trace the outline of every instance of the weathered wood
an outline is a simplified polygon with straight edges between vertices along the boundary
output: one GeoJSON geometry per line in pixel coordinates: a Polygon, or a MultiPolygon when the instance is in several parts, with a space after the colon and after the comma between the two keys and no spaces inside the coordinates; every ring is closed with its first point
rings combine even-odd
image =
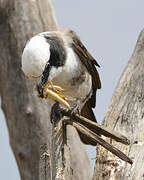
{"type": "MultiPolygon", "coordinates": [[[[30,37],[40,32],[51,30],[57,30],[58,28],[53,9],[51,0],[42,0],[44,1],[36,0],[0,0],[0,76],[0,91],[2,102],[2,107],[5,116],[10,138],[10,144],[14,153],[18,166],[21,178],[24,180],[34,180],[43,179],[45,174],[45,179],[51,179],[51,171],[50,167],[51,155],[51,124],[49,118],[49,105],[47,101],[38,99],[33,92],[33,86],[30,81],[28,81],[21,70],[21,55],[25,44],[30,37]],[[41,148],[45,145],[46,149],[41,148]]],[[[87,156],[82,144],[78,141],[78,137],[74,130],[72,129],[69,137],[70,141],[72,161],[72,168],[74,172],[73,177],[80,180],[84,179],[84,175],[91,179],[92,174],[87,156]],[[73,164],[73,158],[77,161],[77,165],[73,164]],[[74,145],[79,143],[79,149],[74,145]],[[74,135],[75,138],[71,139],[74,135]]]]}
{"type": "Polygon", "coordinates": [[[131,142],[131,146],[127,146],[117,143],[112,140],[109,141],[122,151],[129,155],[133,160],[133,166],[129,165],[120,160],[115,156],[108,152],[102,147],[98,146],[97,158],[94,177],[93,180],[103,180],[107,179],[112,180],[142,180],[144,177],[144,132],[143,134],[144,128],[144,69],[144,30],[142,30],[137,42],[136,47],[133,54],[120,79],[113,96],[109,107],[106,114],[104,121],[105,126],[123,134],[129,138],[131,142]]]}
{"type": "Polygon", "coordinates": [[[67,139],[66,126],[62,119],[60,121],[55,124],[56,123],[53,123],[52,134],[52,152],[53,150],[52,159],[52,179],[55,180],[71,180],[72,178],[71,160],[70,157],[70,149],[67,145],[67,139]]]}
{"type": "Polygon", "coordinates": [[[57,29],[57,25],[54,17],[51,11],[52,7],[51,1],[43,1],[43,5],[47,8],[41,12],[39,5],[39,1],[32,1],[28,0],[24,1],[20,0],[11,0],[13,1],[5,0],[0,0],[0,47],[1,51],[0,56],[0,91],[2,102],[2,107],[6,120],[9,132],[10,140],[10,144],[14,153],[18,166],[21,178],[21,179],[34,180],[39,179],[39,170],[40,148],[41,145],[46,144],[50,148],[51,126],[48,120],[48,103],[40,101],[33,94],[33,88],[32,84],[28,81],[24,75],[21,70],[21,57],[22,51],[26,42],[32,35],[45,30],[48,29],[50,30],[57,29]],[[45,15],[48,17],[42,23],[41,16],[43,16],[45,15]],[[49,27],[49,21],[52,22],[49,27]]]}
{"type": "Polygon", "coordinates": [[[48,149],[47,144],[42,144],[44,145],[41,145],[40,149],[40,153],[39,168],[39,180],[45,180],[49,179],[51,180],[52,178],[52,172],[51,168],[52,166],[51,162],[52,164],[51,159],[51,153],[49,151],[49,147],[48,149]]]}

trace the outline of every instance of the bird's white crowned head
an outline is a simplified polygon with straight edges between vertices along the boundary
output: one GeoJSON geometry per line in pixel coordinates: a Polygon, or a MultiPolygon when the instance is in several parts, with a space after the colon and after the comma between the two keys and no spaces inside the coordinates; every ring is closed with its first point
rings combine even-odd
{"type": "Polygon", "coordinates": [[[44,70],[45,66],[48,61],[50,57],[50,47],[49,43],[47,43],[45,38],[42,36],[38,35],[31,38],[31,39],[26,45],[23,52],[22,57],[22,69],[24,73],[29,79],[36,80],[40,78],[44,70]]]}

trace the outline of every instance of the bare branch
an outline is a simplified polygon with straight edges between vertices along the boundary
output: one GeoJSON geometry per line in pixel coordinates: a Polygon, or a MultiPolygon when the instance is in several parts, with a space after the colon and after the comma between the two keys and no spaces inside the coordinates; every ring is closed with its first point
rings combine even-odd
{"type": "Polygon", "coordinates": [[[144,162],[143,164],[144,156],[144,123],[143,119],[144,115],[144,56],[144,30],[142,30],[137,42],[136,47],[133,54],[124,71],[117,86],[106,114],[104,122],[104,125],[116,131],[121,133],[130,138],[131,146],[127,146],[111,141],[111,143],[127,154],[133,159],[133,164],[134,165],[130,166],[123,162],[118,160],[116,157],[111,155],[105,150],[101,147],[98,147],[98,154],[96,164],[94,180],[99,180],[108,179],[125,180],[129,180],[133,179],[138,180],[143,179],[144,169],[144,162]]]}
{"type": "Polygon", "coordinates": [[[105,134],[111,136],[112,139],[116,139],[116,140],[124,142],[123,145],[124,144],[129,141],[126,137],[122,136],[117,136],[115,132],[112,133],[112,134],[104,128],[96,123],[92,122],[92,121],[85,118],[84,117],[77,114],[71,114],[71,112],[70,111],[65,109],[61,109],[62,114],[71,118],[71,120],[65,120],[65,123],[74,126],[76,129],[82,133],[84,137],[87,137],[93,141],[99,144],[117,156],[121,159],[131,164],[132,164],[132,160],[122,152],[118,149],[113,146],[105,141],[105,140],[100,137],[100,135],[105,134]],[[94,128],[90,130],[89,127],[91,126],[94,128]],[[99,131],[95,131],[98,129],[99,131]],[[100,130],[101,128],[102,130],[101,132],[100,130]],[[86,127],[85,125],[86,123],[86,127]],[[123,140],[124,138],[124,141],[123,140]],[[126,140],[128,141],[125,141],[126,140]]]}
{"type": "Polygon", "coordinates": [[[129,139],[126,137],[122,135],[121,134],[109,129],[109,128],[104,127],[103,125],[99,125],[99,124],[88,119],[80,115],[76,114],[71,114],[71,112],[64,109],[62,111],[63,115],[68,116],[73,119],[73,120],[78,122],[92,130],[93,132],[100,135],[105,135],[103,136],[109,137],[113,139],[118,142],[120,142],[126,145],[129,145],[130,143],[129,139]]]}

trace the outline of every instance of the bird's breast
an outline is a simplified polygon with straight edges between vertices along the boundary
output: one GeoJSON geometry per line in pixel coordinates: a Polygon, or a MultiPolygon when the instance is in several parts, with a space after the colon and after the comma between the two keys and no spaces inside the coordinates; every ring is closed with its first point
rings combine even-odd
{"type": "Polygon", "coordinates": [[[90,75],[87,71],[85,67],[81,62],[78,57],[71,48],[67,48],[67,58],[65,62],[64,66],[58,68],[52,69],[52,74],[53,74],[57,75],[52,79],[53,84],[55,84],[62,87],[64,90],[65,95],[72,97],[78,98],[87,96],[91,90],[92,86],[91,76],[90,75]]]}

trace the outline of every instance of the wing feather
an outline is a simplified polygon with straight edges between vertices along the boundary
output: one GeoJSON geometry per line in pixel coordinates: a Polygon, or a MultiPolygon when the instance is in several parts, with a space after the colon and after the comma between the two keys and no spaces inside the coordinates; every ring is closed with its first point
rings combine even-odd
{"type": "Polygon", "coordinates": [[[80,60],[85,66],[87,70],[92,77],[92,83],[93,93],[92,97],[88,100],[90,106],[94,108],[96,106],[96,102],[95,97],[96,99],[96,93],[97,89],[100,89],[101,87],[101,83],[100,78],[98,72],[96,68],[96,66],[100,67],[96,60],[95,60],[87,50],[83,44],[80,39],[74,31],[70,30],[69,33],[72,38],[72,40],[71,45],[74,51],[78,56],[80,60]]]}

